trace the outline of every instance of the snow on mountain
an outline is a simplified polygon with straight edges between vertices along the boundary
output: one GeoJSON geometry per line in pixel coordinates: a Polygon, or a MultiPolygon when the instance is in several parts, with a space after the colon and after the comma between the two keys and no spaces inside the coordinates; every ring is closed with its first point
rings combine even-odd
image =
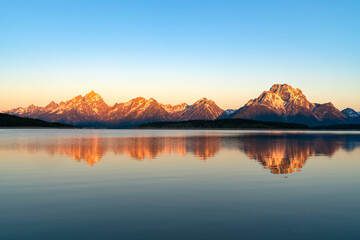
{"type": "Polygon", "coordinates": [[[161,105],[166,111],[170,113],[174,113],[179,112],[185,110],[188,106],[189,105],[185,103],[181,103],[181,104],[174,105],[174,106],[170,104],[165,104],[167,105],[161,104],[161,105]]]}
{"type": "Polygon", "coordinates": [[[40,119],[52,122],[61,122],[79,125],[95,126],[99,125],[110,126],[118,126],[129,125],[157,121],[172,121],[185,119],[189,120],[196,119],[215,119],[222,111],[213,101],[205,99],[197,101],[190,107],[185,103],[178,104],[173,106],[169,104],[166,105],[158,103],[154,98],[147,99],[140,97],[136,98],[124,103],[117,103],[112,106],[108,106],[104,101],[101,96],[93,91],[83,96],[79,95],[65,102],[58,103],[52,102],[44,107],[39,107],[32,105],[26,108],[18,108],[7,111],[5,113],[21,116],[40,119]]]}
{"type": "Polygon", "coordinates": [[[131,124],[148,122],[159,121],[164,121],[172,119],[172,115],[163,108],[160,103],[158,103],[155,99],[151,98],[148,100],[142,97],[138,97],[129,101],[125,103],[118,103],[113,106],[110,110],[107,117],[106,117],[105,121],[114,125],[119,124],[131,124]]]}
{"type": "Polygon", "coordinates": [[[218,118],[224,111],[219,107],[215,104],[215,102],[206,98],[202,98],[190,106],[189,106],[184,110],[181,113],[178,119],[176,119],[180,121],[193,120],[213,120],[218,118]]]}
{"type": "Polygon", "coordinates": [[[340,111],[331,103],[320,104],[309,102],[300,89],[294,88],[286,84],[276,84],[271,87],[269,91],[264,91],[259,97],[250,100],[242,107],[238,109],[229,109],[224,111],[211,100],[206,98],[203,98],[190,105],[183,103],[177,105],[163,104],[159,103],[153,98],[147,99],[140,97],[136,98],[124,103],[117,103],[112,106],[107,105],[99,94],[92,91],[84,96],[79,95],[67,101],[58,103],[52,102],[44,107],[40,107],[32,105],[26,108],[20,107],[3,112],[24,117],[36,118],[52,122],[60,122],[86,126],[121,126],[137,124],[156,121],[175,121],[198,120],[212,120],[220,118],[236,118],[251,119],[267,121],[279,121],[301,123],[311,125],[323,125],[341,123],[355,123],[360,122],[360,114],[349,108],[340,111]]]}
{"type": "Polygon", "coordinates": [[[341,112],[347,116],[349,118],[353,118],[360,117],[360,112],[356,112],[355,110],[350,108],[347,108],[341,111],[341,112]]]}
{"type": "Polygon", "coordinates": [[[346,116],[334,107],[332,103],[318,104],[309,102],[300,89],[291,87],[290,85],[284,84],[276,84],[271,87],[269,91],[265,91],[257,98],[251,100],[246,103],[245,106],[239,109],[233,118],[239,118],[260,120],[269,121],[280,121],[300,123],[312,125],[320,125],[338,123],[342,123],[346,121],[346,116]]]}
{"type": "Polygon", "coordinates": [[[53,102],[44,107],[35,107],[31,104],[28,108],[22,109],[15,109],[7,111],[7,113],[33,118],[37,118],[48,121],[55,122],[63,122],[75,124],[79,123],[90,122],[94,122],[101,121],[103,117],[108,111],[109,107],[103,100],[101,96],[92,91],[83,97],[79,95],[68,101],[57,104],[53,102]]]}
{"type": "Polygon", "coordinates": [[[238,110],[239,109],[226,109],[228,110],[224,110],[224,111],[219,117],[218,115],[218,119],[224,119],[231,118],[235,115],[238,110]]]}
{"type": "Polygon", "coordinates": [[[238,110],[236,109],[228,109],[224,111],[225,114],[230,115],[236,112],[238,110]]]}

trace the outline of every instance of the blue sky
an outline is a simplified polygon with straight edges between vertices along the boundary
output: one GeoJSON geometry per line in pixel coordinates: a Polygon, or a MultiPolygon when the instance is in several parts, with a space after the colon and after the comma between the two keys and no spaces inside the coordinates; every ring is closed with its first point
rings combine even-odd
{"type": "Polygon", "coordinates": [[[110,104],[127,101],[137,96],[152,97],[163,103],[193,102],[202,97],[212,98],[222,108],[238,108],[276,83],[287,83],[302,90],[311,102],[332,102],[339,108],[351,107],[360,112],[360,1],[176,1],[28,1],[4,0],[0,3],[0,110],[33,104],[43,106],[53,100],[57,102],[94,90],[102,95],[105,101],[110,104]]]}

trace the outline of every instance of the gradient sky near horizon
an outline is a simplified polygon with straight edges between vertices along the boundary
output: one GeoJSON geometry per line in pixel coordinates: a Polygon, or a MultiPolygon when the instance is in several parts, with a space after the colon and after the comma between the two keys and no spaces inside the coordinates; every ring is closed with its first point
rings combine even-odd
{"type": "Polygon", "coordinates": [[[0,111],[32,104],[44,106],[53,100],[59,102],[93,90],[101,95],[107,103],[124,102],[139,96],[152,97],[160,102],[173,104],[184,102],[190,104],[203,97],[211,98],[222,108],[238,108],[276,83],[286,83],[301,89],[311,102],[332,102],[339,108],[351,107],[360,112],[360,1],[303,0],[299,1],[162,1],[66,1],[30,1],[2,0],[0,6],[0,111]]]}

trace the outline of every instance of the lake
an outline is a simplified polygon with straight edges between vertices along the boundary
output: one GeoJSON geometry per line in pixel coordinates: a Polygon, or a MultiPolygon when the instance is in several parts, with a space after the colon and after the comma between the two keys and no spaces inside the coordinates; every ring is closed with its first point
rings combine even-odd
{"type": "Polygon", "coordinates": [[[0,239],[360,239],[360,133],[350,132],[224,131],[186,130],[116,130],[0,129],[0,239]]]}

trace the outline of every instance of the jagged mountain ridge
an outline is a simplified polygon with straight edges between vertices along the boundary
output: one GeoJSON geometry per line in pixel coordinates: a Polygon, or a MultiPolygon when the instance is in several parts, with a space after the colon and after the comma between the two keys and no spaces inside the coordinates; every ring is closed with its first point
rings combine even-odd
{"type": "Polygon", "coordinates": [[[164,104],[158,103],[154,98],[147,99],[140,97],[136,98],[124,103],[117,103],[112,106],[107,105],[100,95],[92,91],[84,96],[79,95],[65,102],[58,103],[52,102],[44,107],[40,107],[32,105],[26,108],[21,107],[4,112],[6,113],[26,117],[44,120],[51,122],[56,122],[69,123],[77,125],[92,126],[104,125],[109,126],[118,126],[131,125],[149,122],[160,121],[206,120],[217,119],[223,112],[213,101],[203,98],[191,105],[184,103],[176,105],[164,104]]]}
{"type": "Polygon", "coordinates": [[[206,98],[202,98],[194,103],[194,104],[188,107],[184,110],[179,113],[179,120],[183,121],[192,120],[213,120],[217,119],[220,115],[222,115],[224,111],[219,107],[213,101],[206,98]]]}
{"type": "Polygon", "coordinates": [[[337,124],[356,123],[360,123],[360,114],[352,109],[345,109],[341,112],[331,103],[322,104],[309,102],[300,89],[294,88],[286,84],[276,84],[271,87],[269,91],[265,91],[257,98],[249,100],[243,107],[236,110],[223,110],[213,101],[206,98],[203,98],[190,105],[183,103],[177,105],[161,104],[152,98],[148,99],[141,97],[136,98],[124,103],[117,103],[112,106],[107,105],[100,95],[92,91],[84,96],[79,95],[65,102],[56,103],[52,102],[44,107],[40,107],[32,105],[26,108],[21,107],[3,112],[23,117],[35,118],[51,122],[71,123],[69,124],[88,126],[111,126],[116,127],[128,125],[135,125],[149,122],[162,121],[212,120],[216,119],[235,118],[250,119],[264,121],[275,121],[306,124],[312,126],[337,124]]]}
{"type": "Polygon", "coordinates": [[[311,125],[326,125],[342,123],[347,123],[348,117],[334,106],[331,102],[323,104],[313,103],[309,102],[301,90],[286,84],[276,84],[271,87],[269,91],[264,91],[258,98],[252,99],[236,112],[232,118],[238,118],[259,120],[266,121],[275,121],[299,123],[311,125]]]}
{"type": "Polygon", "coordinates": [[[110,108],[104,101],[99,94],[97,94],[93,91],[83,97],[79,95],[66,102],[61,102],[58,104],[52,101],[51,103],[44,107],[40,107],[31,105],[27,108],[18,108],[5,112],[19,116],[39,119],[52,122],[58,122],[76,124],[83,123],[98,122],[103,120],[103,118],[107,113],[110,108]]]}
{"type": "Polygon", "coordinates": [[[108,114],[104,119],[104,121],[113,124],[121,123],[126,124],[138,123],[158,121],[172,120],[173,116],[170,112],[166,111],[155,99],[151,98],[148,100],[139,96],[138,98],[133,99],[128,102],[124,103],[118,103],[113,106],[110,110],[108,114]]]}

